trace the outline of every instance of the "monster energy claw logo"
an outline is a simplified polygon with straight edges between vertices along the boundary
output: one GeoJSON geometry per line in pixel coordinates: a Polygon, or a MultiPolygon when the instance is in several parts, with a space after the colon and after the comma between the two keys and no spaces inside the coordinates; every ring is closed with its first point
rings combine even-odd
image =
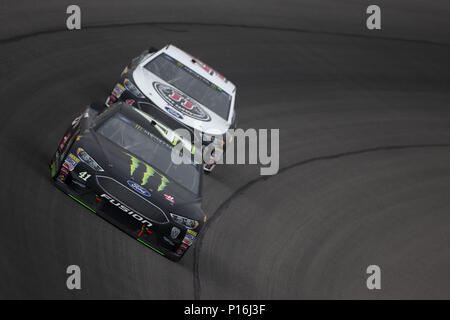
{"type": "Polygon", "coordinates": [[[157,191],[163,191],[167,185],[170,181],[163,175],[158,172],[153,168],[147,164],[143,162],[131,155],[127,153],[126,153],[130,158],[131,159],[130,168],[130,173],[133,178],[133,176],[137,168],[142,164],[145,166],[145,170],[143,174],[141,182],[141,186],[143,186],[147,184],[149,180],[149,178],[155,175],[155,174],[159,176],[161,180],[161,181],[158,187],[157,191]]]}

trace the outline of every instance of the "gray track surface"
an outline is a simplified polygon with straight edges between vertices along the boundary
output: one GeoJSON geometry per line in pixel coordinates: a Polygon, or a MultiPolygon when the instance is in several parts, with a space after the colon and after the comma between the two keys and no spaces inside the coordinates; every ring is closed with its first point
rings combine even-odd
{"type": "Polygon", "coordinates": [[[1,69],[2,124],[0,128],[0,280],[0,298],[238,299],[369,298],[450,298],[450,195],[450,9],[447,1],[377,1],[382,9],[382,30],[370,32],[365,27],[367,1],[219,1],[77,1],[82,8],[83,30],[65,31],[67,1],[1,1],[0,61],[1,69]],[[262,179],[258,166],[222,166],[205,179],[204,206],[210,220],[201,240],[178,264],[161,257],[56,190],[49,181],[47,163],[66,127],[87,103],[104,99],[129,59],[151,45],[160,46],[171,42],[214,66],[237,85],[239,126],[243,128],[280,128],[280,174],[262,179]],[[82,269],[82,291],[66,290],[66,266],[77,263],[82,269]],[[382,269],[382,291],[369,291],[366,287],[366,268],[373,263],[382,269]]]}

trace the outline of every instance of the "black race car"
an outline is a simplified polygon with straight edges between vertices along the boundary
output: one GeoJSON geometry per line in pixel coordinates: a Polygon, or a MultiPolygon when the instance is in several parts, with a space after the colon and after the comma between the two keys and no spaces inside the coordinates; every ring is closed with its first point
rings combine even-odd
{"type": "Polygon", "coordinates": [[[171,159],[172,148],[178,143],[190,144],[184,140],[179,139],[168,125],[125,103],[119,102],[103,111],[101,106],[91,105],[78,117],[74,120],[62,139],[50,163],[51,176],[56,186],[85,207],[118,227],[145,245],[174,261],[178,261],[195,241],[207,218],[201,208],[202,166],[193,162],[176,165],[171,159]]]}

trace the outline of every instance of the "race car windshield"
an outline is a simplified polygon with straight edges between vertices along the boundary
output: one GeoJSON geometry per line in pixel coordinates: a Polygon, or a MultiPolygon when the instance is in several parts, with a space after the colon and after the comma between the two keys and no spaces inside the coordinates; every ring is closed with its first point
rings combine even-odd
{"type": "Polygon", "coordinates": [[[160,173],[165,175],[170,180],[172,179],[180,185],[186,188],[195,194],[199,193],[200,175],[198,170],[194,164],[174,164],[171,159],[172,145],[168,144],[161,135],[150,132],[137,124],[120,113],[116,114],[104,122],[97,130],[97,132],[119,146],[130,152],[159,171],[160,173]]]}
{"type": "Polygon", "coordinates": [[[162,53],[145,65],[145,68],[165,81],[194,99],[217,114],[224,119],[228,120],[231,99],[230,95],[217,86],[193,71],[178,61],[166,54],[162,53]]]}

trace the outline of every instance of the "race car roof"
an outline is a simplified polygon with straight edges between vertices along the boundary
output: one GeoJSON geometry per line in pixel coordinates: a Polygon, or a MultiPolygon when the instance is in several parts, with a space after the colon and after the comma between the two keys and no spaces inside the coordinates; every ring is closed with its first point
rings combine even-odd
{"type": "Polygon", "coordinates": [[[164,52],[182,63],[205,78],[213,83],[218,86],[226,92],[233,96],[235,95],[235,85],[218,72],[197,58],[171,44],[169,44],[160,51],[164,52]]]}

